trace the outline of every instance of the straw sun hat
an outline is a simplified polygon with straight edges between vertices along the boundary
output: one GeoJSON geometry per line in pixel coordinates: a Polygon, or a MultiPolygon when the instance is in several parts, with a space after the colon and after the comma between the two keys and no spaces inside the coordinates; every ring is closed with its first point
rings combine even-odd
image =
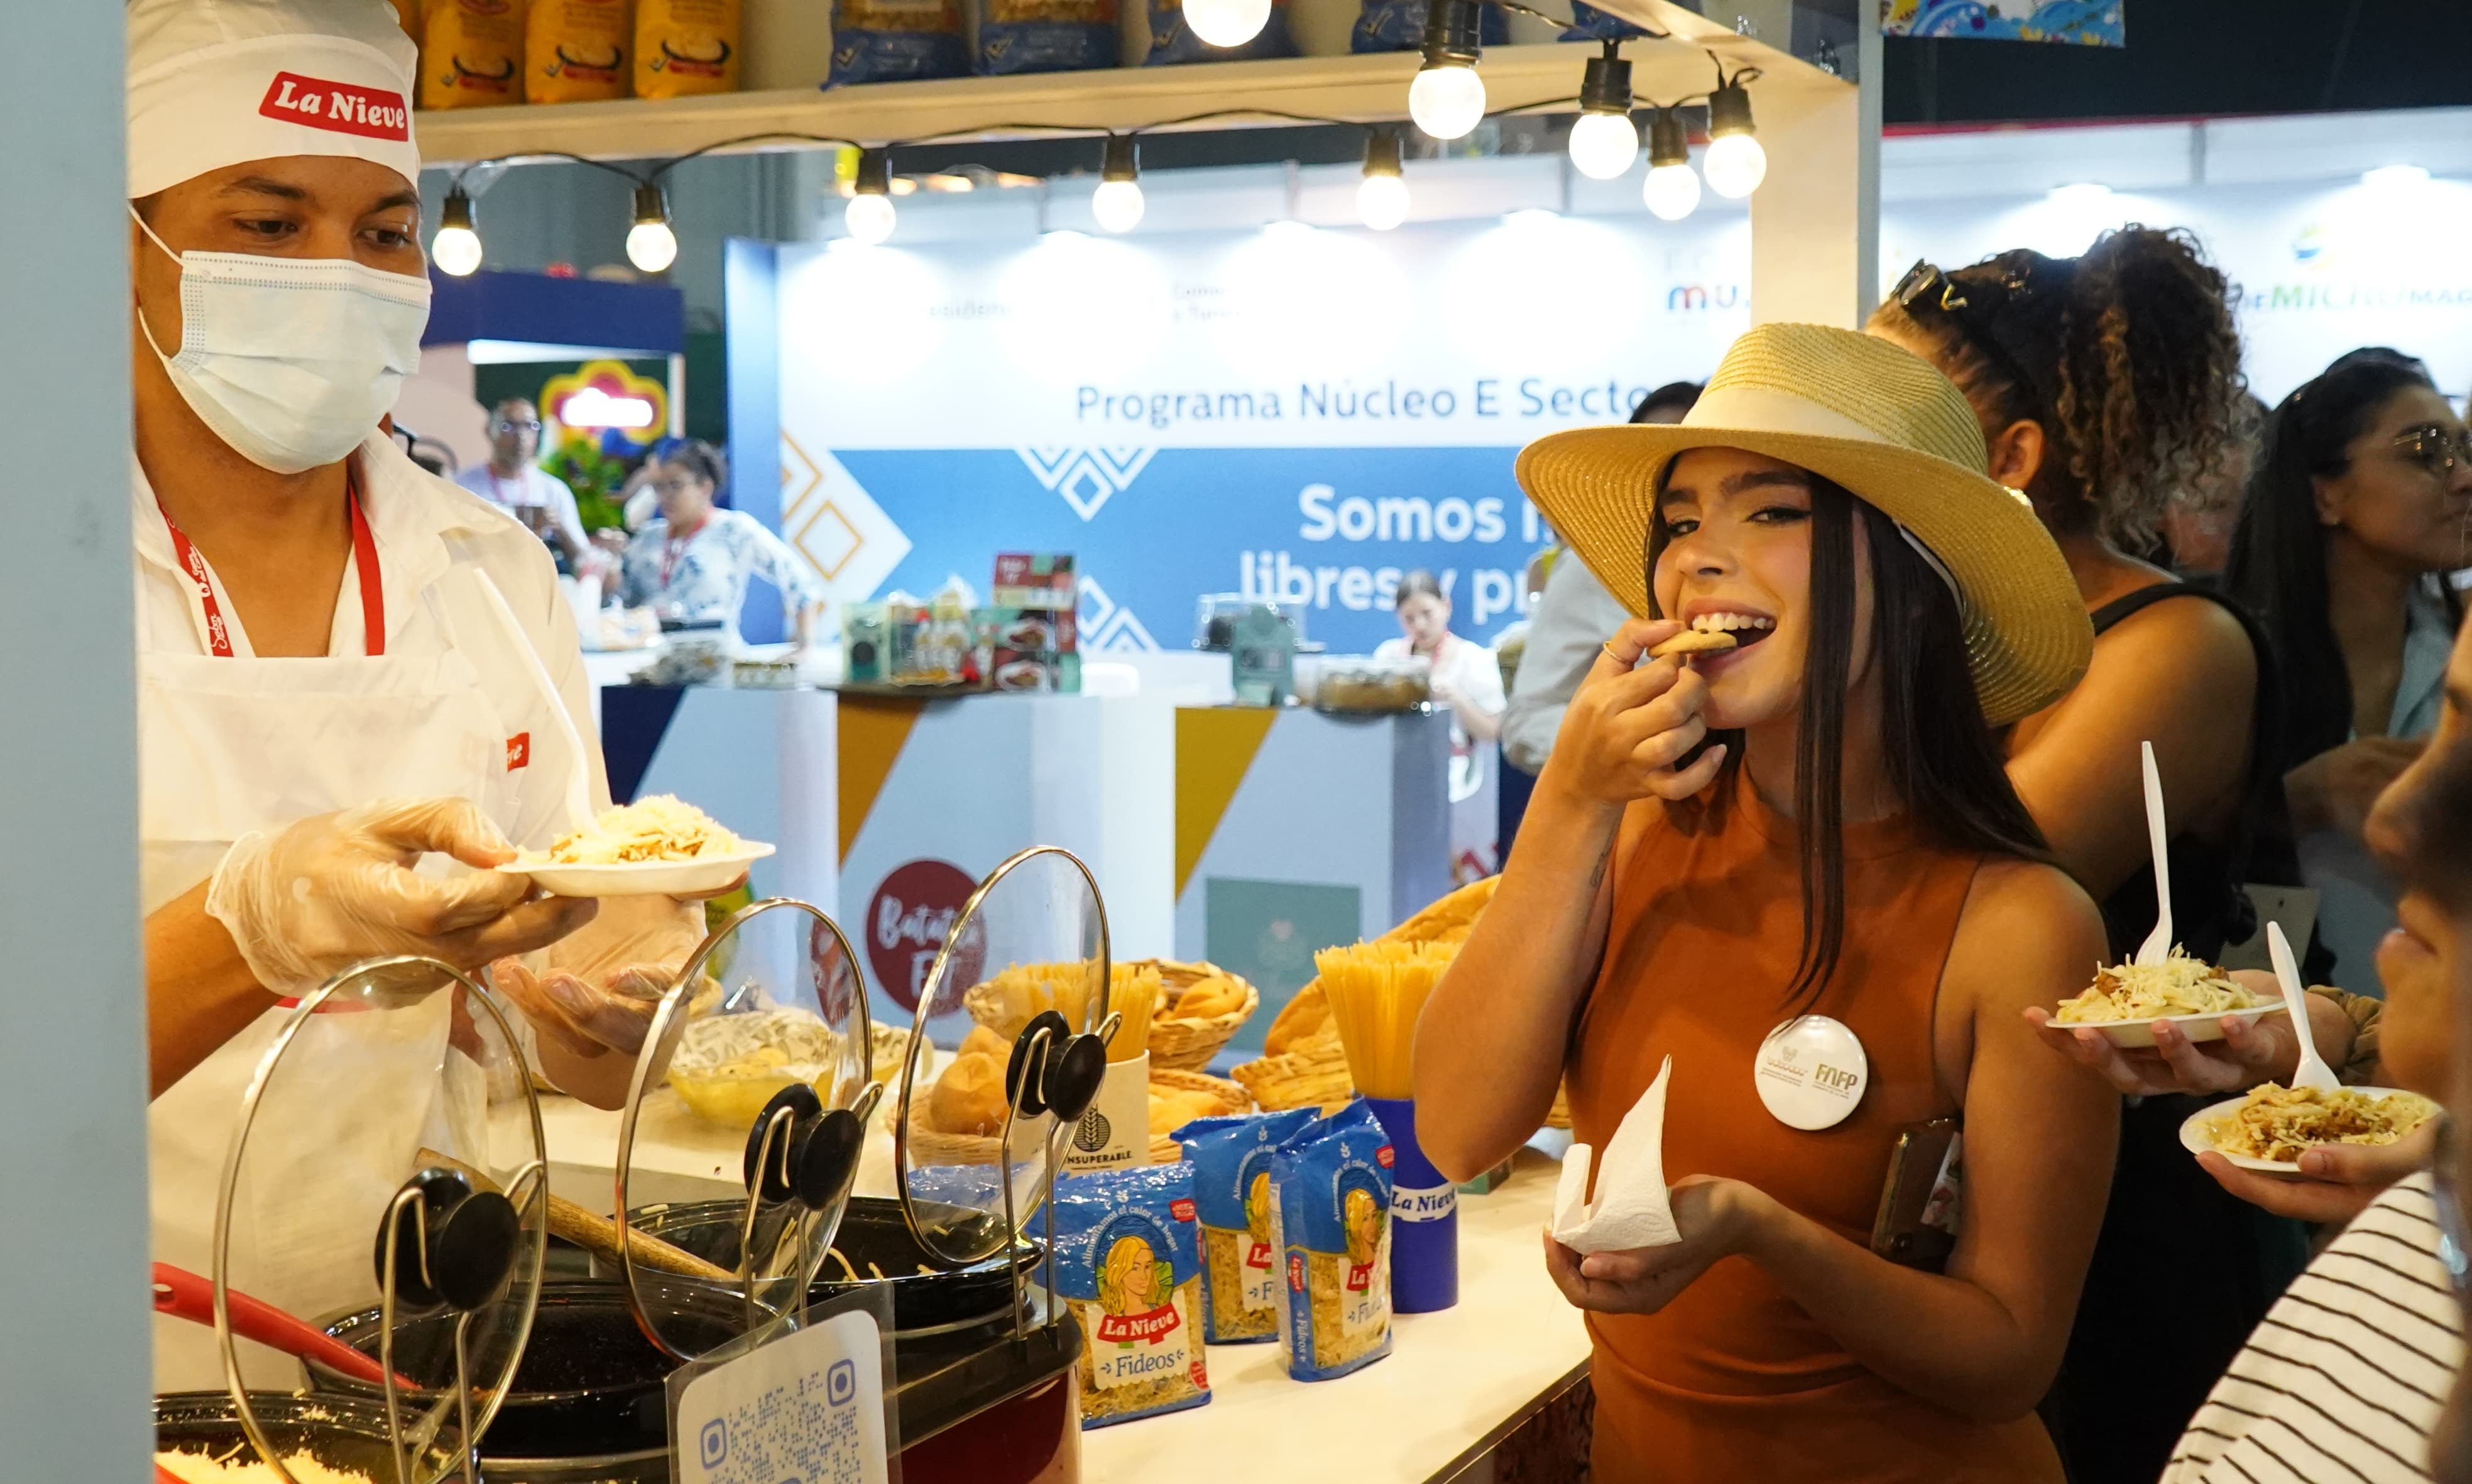
{"type": "Polygon", "coordinates": [[[1976,415],[1958,389],[1923,360],[1877,337],[1819,325],[1771,322],[1736,340],[1694,409],[1679,425],[1617,425],[1558,433],[1528,445],[1516,461],[1519,483],[1583,562],[1634,616],[1649,611],[1643,558],[1652,506],[1663,472],[1677,454],[1701,447],[1735,448],[1791,463],[1836,483],[1895,520],[1944,568],[1960,595],[1969,664],[1986,721],[1995,728],[2040,710],[2070,690],[2089,663],[2094,636],[2078,589],[2058,550],[2027,502],[1987,477],[1985,446],[1976,415]]]}

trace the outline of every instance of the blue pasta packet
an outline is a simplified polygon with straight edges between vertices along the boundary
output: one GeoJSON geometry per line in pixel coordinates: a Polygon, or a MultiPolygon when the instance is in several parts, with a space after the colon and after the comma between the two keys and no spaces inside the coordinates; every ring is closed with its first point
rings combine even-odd
{"type": "Polygon", "coordinates": [[[1557,39],[1563,42],[1598,42],[1637,38],[1647,35],[1647,32],[1621,17],[1588,5],[1582,0],[1569,0],[1573,15],[1572,23],[1558,35],[1557,39]]]}
{"type": "Polygon", "coordinates": [[[1274,0],[1263,29],[1250,40],[1233,47],[1215,46],[1199,38],[1184,22],[1182,0],[1150,0],[1151,47],[1143,65],[1163,65],[1211,61],[1290,59],[1300,55],[1291,30],[1287,0],[1274,0]]]}
{"type": "Polygon", "coordinates": [[[1320,1381],[1348,1374],[1389,1354],[1391,1348],[1390,1237],[1393,1147],[1378,1119],[1361,1097],[1330,1117],[1307,1124],[1276,1148],[1272,1162],[1272,1231],[1285,1268],[1276,1290],[1286,1367],[1295,1379],[1320,1381]]]}
{"type": "Polygon", "coordinates": [[[1280,1334],[1277,1300],[1281,1267],[1270,1224],[1271,1162],[1277,1146],[1315,1119],[1313,1109],[1299,1109],[1269,1114],[1202,1119],[1174,1132],[1193,1170],[1204,1261],[1205,1338],[1211,1344],[1269,1341],[1280,1334]]]}
{"type": "Polygon", "coordinates": [[[834,0],[831,64],[827,86],[966,76],[971,70],[965,20],[960,0],[834,0]]]}
{"type": "Polygon", "coordinates": [[[1114,68],[1119,59],[1118,0],[983,0],[976,54],[976,69],[984,75],[1007,75],[1114,68]]]}
{"type": "Polygon", "coordinates": [[[1062,1177],[1055,1194],[1055,1280],[1059,1298],[1081,1327],[1084,1344],[1078,1363],[1082,1427],[1090,1428],[1205,1404],[1210,1401],[1201,1328],[1202,1272],[1193,1166],[1180,1163],[1062,1177]]]}
{"type": "MultiPolygon", "coordinates": [[[[1427,16],[1427,0],[1364,0],[1350,36],[1351,53],[1381,53],[1418,50],[1422,44],[1427,16]]],[[[1498,6],[1488,3],[1480,6],[1480,41],[1488,48],[1509,43],[1508,17],[1498,6]]]]}

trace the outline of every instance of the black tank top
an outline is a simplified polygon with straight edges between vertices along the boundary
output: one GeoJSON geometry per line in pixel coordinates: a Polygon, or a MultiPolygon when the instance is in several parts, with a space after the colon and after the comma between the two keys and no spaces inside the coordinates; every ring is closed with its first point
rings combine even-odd
{"type": "MultiPolygon", "coordinates": [[[[2185,597],[2214,603],[2233,616],[2247,637],[2255,658],[2257,678],[2250,723],[2249,765],[2241,806],[2228,836],[2214,840],[2187,831],[2166,840],[2176,936],[2192,954],[2212,961],[2227,944],[2245,941],[2258,930],[2254,907],[2242,883],[2300,884],[2282,783],[2278,684],[2272,650],[2261,628],[2245,609],[2222,594],[2176,579],[2144,588],[2104,605],[2089,615],[2097,636],[2152,604],[2185,597]]],[[[2133,953],[2155,924],[2156,909],[2151,872],[2141,868],[2100,904],[2115,962],[2133,953]]]]}

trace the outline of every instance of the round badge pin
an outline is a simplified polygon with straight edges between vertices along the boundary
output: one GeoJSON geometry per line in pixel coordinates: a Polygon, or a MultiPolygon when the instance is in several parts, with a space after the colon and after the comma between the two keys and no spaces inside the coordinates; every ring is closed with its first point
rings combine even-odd
{"type": "Polygon", "coordinates": [[[1802,1015],[1779,1025],[1763,1040],[1755,1062],[1755,1085],[1763,1105],[1783,1124],[1804,1131],[1826,1129],[1845,1119],[1860,1102],[1868,1080],[1867,1057],[1858,1036],[1842,1022],[1820,1015],[1802,1015]]]}

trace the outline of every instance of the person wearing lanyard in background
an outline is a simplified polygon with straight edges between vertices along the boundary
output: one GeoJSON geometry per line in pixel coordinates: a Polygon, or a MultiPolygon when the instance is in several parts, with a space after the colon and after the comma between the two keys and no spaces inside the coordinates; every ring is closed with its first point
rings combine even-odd
{"type": "Polygon", "coordinates": [[[728,481],[721,453],[702,440],[690,440],[668,451],[654,469],[648,486],[656,492],[661,514],[637,532],[628,547],[622,569],[621,596],[628,607],[653,607],[666,627],[720,628],[734,647],[740,642],[738,620],[751,577],[762,577],[779,591],[793,632],[794,653],[803,653],[812,643],[815,624],[827,597],[823,579],[804,557],[751,515],[715,505],[717,493],[728,481]]]}
{"type": "MultiPolygon", "coordinates": [[[[127,12],[141,855],[152,1095],[149,1121],[154,1258],[206,1274],[221,1170],[247,1085],[294,998],[362,959],[409,952],[490,975],[521,1013],[540,1073],[602,1107],[618,1104],[650,1018],[644,992],[674,973],[701,935],[701,907],[662,897],[583,901],[535,897],[525,879],[487,870],[575,827],[565,804],[576,769],[607,800],[576,634],[542,545],[510,517],[413,464],[379,424],[416,361],[431,290],[417,239],[419,157],[410,130],[416,51],[382,0],[135,0],[127,12]]],[[[353,1073],[318,1127],[260,1119],[250,1140],[255,1178],[331,1194],[392,1180],[416,1148],[450,1027],[443,995],[406,1014],[334,1015],[303,1029],[353,1073]]],[[[233,1251],[271,1304],[315,1317],[366,1292],[373,1231],[352,1200],[305,1201],[281,1252],[233,1251]]],[[[157,1389],[219,1388],[225,1379],[211,1331],[157,1319],[157,1389]]]]}
{"type": "Polygon", "coordinates": [[[1489,648],[1451,632],[1452,604],[1432,572],[1417,568],[1401,577],[1392,599],[1402,636],[1383,641],[1374,651],[1376,659],[1398,661],[1414,656],[1428,660],[1432,700],[1449,710],[1452,718],[1449,790],[1452,819],[1450,845],[1456,880],[1463,883],[1489,874],[1496,868],[1499,818],[1483,794],[1505,703],[1498,656],[1489,648]]]}
{"type": "Polygon", "coordinates": [[[456,483],[511,513],[561,556],[568,572],[582,577],[591,565],[595,551],[582,527],[577,500],[569,485],[536,466],[542,425],[538,411],[531,401],[519,397],[503,400],[494,411],[489,426],[491,444],[489,459],[456,474],[456,483]]]}

